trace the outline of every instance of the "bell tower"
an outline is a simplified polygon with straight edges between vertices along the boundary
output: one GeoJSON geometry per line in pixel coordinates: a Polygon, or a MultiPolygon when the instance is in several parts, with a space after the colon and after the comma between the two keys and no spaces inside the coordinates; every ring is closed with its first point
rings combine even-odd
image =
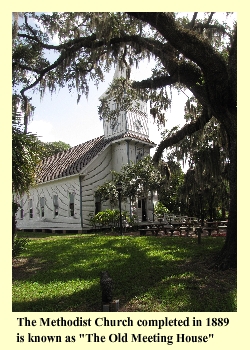
{"type": "MultiPolygon", "coordinates": [[[[104,137],[106,139],[112,139],[110,150],[110,168],[119,173],[124,165],[128,165],[135,164],[145,157],[150,155],[150,149],[156,146],[153,142],[149,140],[148,116],[147,111],[147,103],[144,101],[136,100],[128,110],[119,112],[116,119],[110,121],[103,119],[104,137]]],[[[148,196],[144,194],[141,195],[139,196],[132,207],[132,203],[128,199],[126,210],[129,208],[130,215],[132,215],[133,208],[137,208],[136,213],[139,221],[145,221],[150,216],[149,212],[152,212],[152,206],[149,202],[148,196]]],[[[107,99],[110,110],[117,110],[116,101],[108,95],[108,90],[99,99],[107,99]]],[[[117,65],[113,79],[122,78],[120,77],[127,78],[126,68],[121,68],[117,65]]]]}
{"type": "MultiPolygon", "coordinates": [[[[131,134],[140,137],[149,137],[148,121],[147,108],[147,103],[144,101],[140,101],[136,100],[128,111],[121,111],[115,120],[103,120],[104,136],[105,138],[109,138],[121,134],[121,135],[126,133],[131,134]]],[[[121,68],[117,65],[113,79],[117,79],[122,77],[126,78],[126,68],[121,68]]],[[[108,99],[108,95],[106,91],[99,99],[107,98],[110,110],[115,110],[117,107],[116,102],[112,99],[108,99]]]]}

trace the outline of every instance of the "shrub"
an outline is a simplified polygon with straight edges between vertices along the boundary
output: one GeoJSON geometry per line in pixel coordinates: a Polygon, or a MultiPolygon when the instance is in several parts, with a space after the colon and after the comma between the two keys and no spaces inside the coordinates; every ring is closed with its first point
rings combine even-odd
{"type": "Polygon", "coordinates": [[[94,226],[98,225],[103,226],[115,226],[119,220],[119,210],[115,209],[107,209],[98,213],[90,220],[92,225],[94,226]]]}
{"type": "Polygon", "coordinates": [[[154,212],[157,217],[163,217],[165,213],[166,214],[170,212],[169,211],[161,202],[157,202],[156,206],[155,204],[154,212]]]}
{"type": "Polygon", "coordinates": [[[14,240],[14,242],[12,252],[12,257],[16,257],[20,255],[23,251],[27,249],[27,246],[29,242],[29,239],[25,238],[17,238],[17,236],[14,240]]]}
{"type": "MultiPolygon", "coordinates": [[[[100,212],[90,219],[90,222],[92,226],[111,227],[118,227],[119,225],[120,213],[118,209],[107,209],[105,210],[100,212]]],[[[127,214],[128,213],[124,212],[122,214],[122,219],[128,220],[127,214]]]]}

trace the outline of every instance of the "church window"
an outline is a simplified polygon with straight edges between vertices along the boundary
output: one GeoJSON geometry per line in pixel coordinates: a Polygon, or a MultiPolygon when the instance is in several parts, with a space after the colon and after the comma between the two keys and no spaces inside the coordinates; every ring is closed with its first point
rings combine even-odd
{"type": "Polygon", "coordinates": [[[44,217],[45,211],[45,198],[44,197],[40,197],[40,216],[43,217],[44,217]]]}
{"type": "Polygon", "coordinates": [[[29,199],[29,217],[32,218],[33,218],[33,203],[32,199],[29,199]]]}
{"type": "Polygon", "coordinates": [[[139,162],[143,157],[143,151],[140,147],[138,150],[137,148],[136,161],[137,162],[139,162]]]}
{"type": "Polygon", "coordinates": [[[59,207],[58,202],[58,195],[54,195],[53,198],[54,213],[54,217],[57,217],[58,215],[58,211],[59,207]]]}
{"type": "Polygon", "coordinates": [[[69,193],[69,214],[70,216],[74,216],[74,193],[69,193]]]}
{"type": "Polygon", "coordinates": [[[24,214],[23,205],[23,198],[20,203],[20,219],[23,219],[24,214]]]}
{"type": "Polygon", "coordinates": [[[97,196],[96,194],[95,199],[95,215],[99,213],[101,210],[101,200],[100,196],[97,196]]]}

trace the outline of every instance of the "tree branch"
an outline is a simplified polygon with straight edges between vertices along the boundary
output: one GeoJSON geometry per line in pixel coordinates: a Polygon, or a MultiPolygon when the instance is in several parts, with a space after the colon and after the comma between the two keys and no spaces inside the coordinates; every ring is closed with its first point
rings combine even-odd
{"type": "Polygon", "coordinates": [[[135,81],[132,83],[132,87],[135,88],[139,88],[143,89],[150,88],[155,89],[159,88],[173,84],[177,83],[178,81],[176,78],[176,76],[161,76],[159,77],[146,79],[141,81],[135,81]]]}
{"type": "Polygon", "coordinates": [[[41,70],[39,69],[33,68],[27,65],[24,65],[17,62],[13,62],[12,67],[13,68],[17,67],[23,69],[21,70],[25,70],[37,73],[38,74],[42,73],[41,72],[41,70]]]}
{"type": "Polygon", "coordinates": [[[197,18],[198,12],[194,12],[191,22],[189,23],[189,27],[192,28],[194,27],[196,18],[197,18]]]}
{"type": "Polygon", "coordinates": [[[113,38],[110,42],[111,44],[125,42],[132,42],[138,44],[141,48],[141,50],[147,50],[160,59],[164,67],[169,74],[164,76],[132,83],[134,88],[158,88],[172,84],[177,83],[185,84],[195,96],[203,102],[207,102],[207,97],[205,88],[201,85],[202,75],[201,69],[191,61],[185,60],[177,60],[175,49],[168,43],[163,43],[157,40],[142,37],[140,36],[134,35],[132,36],[126,36],[117,38],[113,38]]]}
{"type": "Polygon", "coordinates": [[[190,124],[186,124],[183,128],[178,131],[173,135],[166,139],[160,142],[155,153],[153,157],[153,162],[158,164],[161,158],[161,157],[164,150],[173,145],[176,144],[185,138],[186,136],[191,135],[195,132],[203,128],[204,126],[212,117],[211,113],[209,113],[207,109],[204,108],[202,114],[195,122],[191,122],[190,124]]]}
{"type": "MultiPolygon", "coordinates": [[[[44,43],[36,36],[25,34],[20,33],[18,36],[20,38],[24,38],[39,43],[40,46],[45,49],[54,50],[60,51],[64,49],[68,49],[68,50],[73,48],[76,47],[80,48],[81,47],[91,48],[92,43],[96,40],[96,36],[95,34],[91,34],[90,36],[76,38],[70,40],[65,43],[58,45],[53,45],[44,43]]],[[[100,41],[100,44],[103,45],[104,41],[100,41]]]]}
{"type": "Polygon", "coordinates": [[[161,88],[167,86],[178,83],[183,84],[188,88],[201,103],[207,103],[207,93],[205,87],[201,83],[202,76],[200,71],[198,67],[189,62],[182,61],[179,63],[173,60],[172,64],[168,66],[168,70],[171,75],[164,75],[159,77],[151,78],[145,80],[133,82],[132,87],[135,88],[139,88],[144,89],[148,88],[153,89],[161,88]]]}
{"type": "MultiPolygon", "coordinates": [[[[123,43],[132,43],[139,44],[142,50],[148,50],[162,61],[163,65],[170,74],[171,75],[134,83],[134,87],[149,88],[155,88],[177,83],[177,82],[185,84],[200,101],[206,101],[206,96],[204,86],[199,85],[199,80],[201,77],[201,70],[191,62],[185,61],[179,61],[175,59],[175,53],[173,48],[168,43],[164,44],[156,40],[146,38],[136,35],[112,38],[108,43],[102,40],[98,41],[95,40],[96,36],[93,33],[92,36],[71,40],[63,45],[64,49],[61,54],[55,62],[44,69],[40,70],[24,65],[16,65],[20,68],[35,72],[39,75],[33,83],[21,90],[22,97],[24,98],[25,92],[36,86],[43,78],[45,74],[61,65],[66,58],[71,54],[83,48],[87,48],[97,49],[104,46],[111,46],[123,43]]],[[[49,48],[46,44],[41,43],[44,47],[49,48]]],[[[34,37],[33,39],[37,41],[34,37]]]]}
{"type": "Polygon", "coordinates": [[[183,28],[176,22],[173,13],[166,13],[162,12],[158,13],[142,12],[128,12],[127,14],[145,22],[149,24],[157,30],[175,49],[184,54],[184,56],[190,59],[198,65],[203,71],[209,73],[212,66],[215,71],[215,76],[221,77],[221,73],[224,69],[226,73],[226,68],[224,60],[220,56],[207,41],[194,31],[183,28]]]}
{"type": "Polygon", "coordinates": [[[210,23],[215,12],[211,12],[206,23],[207,25],[210,24],[210,23]]]}
{"type": "Polygon", "coordinates": [[[38,39],[36,34],[32,27],[28,24],[28,21],[26,13],[25,15],[24,13],[25,25],[27,27],[28,31],[30,31],[34,37],[34,39],[35,37],[38,42],[40,40],[38,39]]]}

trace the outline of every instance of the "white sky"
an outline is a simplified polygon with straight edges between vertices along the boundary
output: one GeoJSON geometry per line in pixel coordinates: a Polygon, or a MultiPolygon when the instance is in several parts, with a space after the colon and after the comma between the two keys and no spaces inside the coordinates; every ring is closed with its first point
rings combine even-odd
{"type": "MultiPolygon", "coordinates": [[[[67,89],[63,89],[54,95],[46,94],[41,101],[39,96],[33,96],[33,102],[36,107],[34,115],[28,127],[28,131],[37,134],[43,142],[62,141],[74,146],[99,136],[103,135],[103,129],[102,122],[99,118],[98,112],[99,98],[111,82],[114,74],[114,69],[106,75],[105,82],[101,83],[98,88],[93,85],[90,88],[88,99],[83,95],[78,105],[76,94],[70,94],[67,89]]],[[[166,128],[169,129],[178,124],[183,125],[185,122],[183,117],[184,111],[184,104],[187,98],[183,93],[178,94],[173,92],[173,99],[171,109],[167,113],[167,120],[166,128]]],[[[131,79],[136,80],[141,80],[150,76],[153,63],[147,62],[138,69],[132,70],[131,79]]],[[[153,118],[149,117],[149,133],[150,139],[157,144],[161,139],[157,126],[153,122],[153,118]]]]}
{"type": "MultiPolygon", "coordinates": [[[[94,84],[91,84],[88,99],[83,95],[78,105],[76,94],[70,94],[66,88],[54,95],[46,94],[41,102],[39,96],[33,96],[33,103],[36,108],[33,118],[28,128],[28,131],[35,133],[39,136],[41,140],[45,142],[62,141],[73,146],[77,145],[99,136],[103,135],[102,121],[100,121],[97,108],[99,104],[98,98],[104,93],[111,82],[114,74],[114,69],[106,75],[105,82],[99,84],[98,90],[94,84]]],[[[167,113],[167,120],[166,129],[170,129],[176,125],[182,126],[185,122],[183,117],[184,113],[184,107],[187,97],[182,93],[179,94],[173,90],[173,96],[171,109],[167,113]]],[[[139,69],[132,69],[131,80],[141,80],[151,76],[151,69],[155,63],[146,61],[144,64],[140,64],[139,69]]],[[[149,117],[149,135],[151,140],[157,144],[161,141],[161,137],[157,127],[153,122],[152,117],[149,117]]],[[[215,15],[219,17],[223,14],[219,12],[215,15]]],[[[237,16],[234,13],[232,20],[237,16]]]]}

